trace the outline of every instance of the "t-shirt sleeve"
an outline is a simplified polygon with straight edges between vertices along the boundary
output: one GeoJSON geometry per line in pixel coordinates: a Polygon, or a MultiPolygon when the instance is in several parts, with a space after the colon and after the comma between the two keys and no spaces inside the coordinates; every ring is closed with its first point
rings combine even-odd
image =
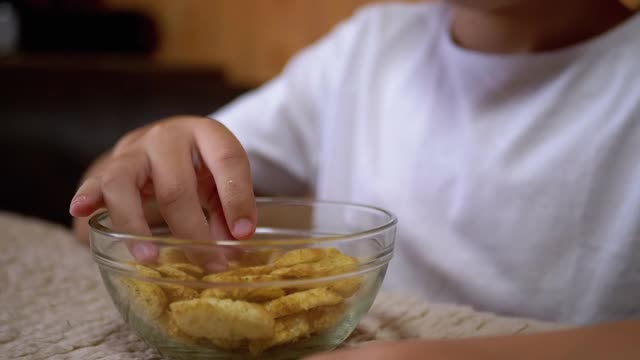
{"type": "Polygon", "coordinates": [[[314,186],[323,130],[323,118],[331,108],[330,99],[335,95],[345,62],[349,60],[349,51],[358,25],[355,17],[337,26],[329,35],[302,51],[292,58],[280,75],[256,90],[244,95],[210,116],[221,122],[231,130],[243,145],[250,157],[254,184],[259,192],[271,195],[299,195],[314,186]]]}

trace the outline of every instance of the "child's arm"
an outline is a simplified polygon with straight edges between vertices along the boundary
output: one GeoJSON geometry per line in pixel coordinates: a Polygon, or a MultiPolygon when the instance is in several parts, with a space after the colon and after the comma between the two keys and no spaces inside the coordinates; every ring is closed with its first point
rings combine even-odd
{"type": "Polygon", "coordinates": [[[619,360],[640,359],[640,319],[622,322],[598,325],[566,330],[524,335],[441,340],[416,340],[376,344],[357,349],[333,353],[312,357],[313,360],[354,360],[358,359],[379,360],[411,359],[448,360],[499,360],[503,359],[536,360],[540,359],[551,360],[591,360],[602,359],[619,360]]]}

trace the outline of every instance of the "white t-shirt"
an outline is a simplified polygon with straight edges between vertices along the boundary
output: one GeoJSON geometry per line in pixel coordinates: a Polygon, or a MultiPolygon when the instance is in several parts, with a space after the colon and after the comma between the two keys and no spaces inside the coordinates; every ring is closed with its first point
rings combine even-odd
{"type": "Polygon", "coordinates": [[[393,4],[369,6],[335,29],[330,35],[297,55],[279,77],[213,115],[231,128],[250,154],[257,188],[282,194],[288,189],[300,190],[299,183],[307,183],[318,198],[372,204],[391,210],[400,218],[395,255],[384,283],[387,290],[416,294],[430,301],[469,304],[481,310],[550,320],[582,323],[640,316],[640,14],[607,33],[576,46],[546,53],[509,55],[484,54],[459,48],[450,38],[450,8],[439,4],[393,4]],[[275,172],[273,165],[285,170],[285,174],[275,172]]]}

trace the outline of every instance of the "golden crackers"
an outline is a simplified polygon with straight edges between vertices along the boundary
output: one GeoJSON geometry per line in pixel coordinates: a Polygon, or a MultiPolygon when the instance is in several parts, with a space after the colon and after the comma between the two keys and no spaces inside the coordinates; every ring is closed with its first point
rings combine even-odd
{"type": "Polygon", "coordinates": [[[221,299],[225,298],[237,300],[242,300],[259,303],[280,298],[286,295],[286,293],[282,288],[262,287],[251,288],[237,287],[231,288],[210,288],[203,291],[200,296],[204,298],[212,297],[221,299]]]}
{"type": "Polygon", "coordinates": [[[189,263],[189,260],[183,250],[179,248],[173,247],[164,247],[159,251],[158,263],[161,264],[184,263],[189,263]]]}
{"type": "Polygon", "coordinates": [[[190,262],[179,248],[163,248],[156,267],[133,265],[140,276],[153,279],[148,281],[125,279],[124,284],[132,307],[138,314],[162,327],[168,335],[182,341],[209,344],[223,350],[258,354],[273,347],[294,343],[335,326],[343,318],[346,306],[345,300],[356,293],[362,282],[362,276],[353,276],[331,281],[322,281],[284,286],[283,281],[312,279],[349,273],[357,269],[358,261],[334,248],[305,248],[283,252],[279,250],[246,251],[229,271],[206,275],[204,269],[190,262]],[[189,282],[211,283],[210,287],[202,289],[189,286],[189,282]]]}
{"type": "Polygon", "coordinates": [[[343,273],[353,271],[356,267],[358,263],[355,258],[341,254],[337,254],[336,256],[331,256],[325,257],[317,261],[313,262],[297,264],[291,266],[283,267],[274,270],[271,274],[281,276],[287,278],[305,278],[332,275],[332,272],[336,272],[343,273]]]}
{"type": "Polygon", "coordinates": [[[336,248],[304,248],[290,251],[275,260],[273,264],[277,268],[284,268],[300,264],[315,262],[336,255],[341,254],[336,248]]]}
{"type": "Polygon", "coordinates": [[[133,264],[134,267],[139,275],[144,277],[155,278],[160,278],[162,277],[161,273],[154,269],[143,265],[137,264],[133,264]]]}
{"type": "Polygon", "coordinates": [[[194,277],[199,278],[201,278],[204,274],[204,269],[196,265],[189,263],[172,263],[170,266],[175,269],[194,277]]]}
{"type": "Polygon", "coordinates": [[[128,299],[131,308],[135,313],[144,318],[150,320],[156,319],[163,315],[168,304],[168,300],[163,290],[158,285],[151,283],[138,280],[128,279],[122,279],[121,283],[129,295],[128,299]]]}
{"type": "Polygon", "coordinates": [[[165,277],[170,279],[186,281],[193,281],[197,280],[197,278],[178,268],[173,264],[167,264],[159,266],[154,269],[165,277]]]}
{"type": "Polygon", "coordinates": [[[277,320],[274,327],[274,335],[268,338],[251,341],[249,345],[249,349],[251,353],[258,354],[269,348],[280,345],[290,343],[302,338],[307,337],[311,334],[311,328],[309,323],[304,315],[293,315],[277,320]]]}
{"type": "Polygon", "coordinates": [[[301,312],[322,306],[335,305],[340,303],[344,300],[341,296],[326,288],[315,288],[281,297],[264,304],[265,309],[272,314],[272,316],[276,318],[301,312]]]}
{"type": "Polygon", "coordinates": [[[251,353],[258,354],[272,347],[294,342],[308,337],[317,332],[325,330],[336,325],[342,316],[344,310],[343,306],[331,306],[321,307],[311,310],[302,312],[276,319],[275,328],[273,337],[266,339],[252,340],[249,344],[249,349],[251,353]]]}
{"type": "Polygon", "coordinates": [[[230,339],[232,340],[270,338],[274,335],[275,319],[260,305],[238,300],[207,298],[198,299],[175,302],[170,305],[172,319],[180,330],[189,335],[198,338],[230,339]]]}

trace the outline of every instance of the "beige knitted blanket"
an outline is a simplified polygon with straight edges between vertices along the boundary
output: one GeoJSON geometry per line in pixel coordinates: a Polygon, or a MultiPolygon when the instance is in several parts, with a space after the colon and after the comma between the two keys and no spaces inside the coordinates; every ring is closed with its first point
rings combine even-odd
{"type": "MultiPolygon", "coordinates": [[[[132,332],[118,315],[101,283],[96,267],[87,249],[74,241],[70,232],[62,227],[36,220],[0,212],[0,359],[160,359],[159,355],[132,332]]],[[[476,312],[467,307],[426,303],[406,296],[380,294],[372,309],[344,346],[352,346],[375,340],[391,340],[411,338],[437,338],[522,333],[554,329],[557,325],[528,320],[498,317],[492,314],[476,312]]]]}

